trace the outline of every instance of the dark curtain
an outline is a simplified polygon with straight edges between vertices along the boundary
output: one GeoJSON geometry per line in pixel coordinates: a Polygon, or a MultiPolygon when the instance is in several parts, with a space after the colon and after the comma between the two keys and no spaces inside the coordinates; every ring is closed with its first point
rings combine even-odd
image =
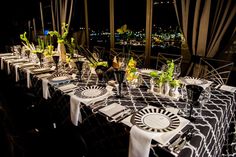
{"type": "Polygon", "coordinates": [[[178,21],[181,27],[184,36],[186,40],[191,54],[194,55],[208,57],[214,57],[218,53],[222,53],[224,50],[232,40],[235,35],[236,31],[236,15],[236,0],[174,0],[174,3],[178,21]]]}

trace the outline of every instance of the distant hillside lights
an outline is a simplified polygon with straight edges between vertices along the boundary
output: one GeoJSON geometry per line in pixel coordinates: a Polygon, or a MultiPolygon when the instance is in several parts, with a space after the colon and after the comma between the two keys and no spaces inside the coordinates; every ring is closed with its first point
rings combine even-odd
{"type": "Polygon", "coordinates": [[[158,0],[154,1],[153,5],[157,5],[170,4],[175,3],[172,1],[165,1],[158,0]]]}

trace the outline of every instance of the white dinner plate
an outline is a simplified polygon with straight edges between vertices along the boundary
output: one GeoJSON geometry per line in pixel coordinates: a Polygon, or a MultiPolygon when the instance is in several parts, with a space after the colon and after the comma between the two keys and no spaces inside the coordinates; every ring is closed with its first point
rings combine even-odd
{"type": "Polygon", "coordinates": [[[176,129],[180,125],[180,121],[177,115],[163,109],[155,107],[150,107],[152,108],[146,108],[142,109],[133,115],[131,119],[131,122],[138,127],[144,130],[152,132],[168,132],[176,129]]]}
{"type": "Polygon", "coordinates": [[[75,95],[76,95],[81,98],[94,98],[102,96],[106,94],[107,93],[107,89],[105,87],[97,86],[87,86],[89,87],[84,87],[80,88],[75,91],[75,95]]]}
{"type": "Polygon", "coordinates": [[[185,78],[180,78],[180,79],[183,83],[187,85],[190,84],[199,85],[203,85],[208,83],[208,81],[203,79],[190,77],[183,77],[185,78]]]}
{"type": "Polygon", "coordinates": [[[69,80],[72,78],[70,75],[63,73],[57,73],[53,75],[48,78],[49,80],[53,82],[57,82],[69,80]]]}
{"type": "Polygon", "coordinates": [[[41,72],[50,70],[50,68],[36,68],[38,69],[34,69],[33,72],[41,72]]]}
{"type": "Polygon", "coordinates": [[[141,74],[148,76],[150,76],[150,73],[153,72],[157,72],[159,75],[160,71],[153,69],[144,68],[139,70],[141,74]]]}

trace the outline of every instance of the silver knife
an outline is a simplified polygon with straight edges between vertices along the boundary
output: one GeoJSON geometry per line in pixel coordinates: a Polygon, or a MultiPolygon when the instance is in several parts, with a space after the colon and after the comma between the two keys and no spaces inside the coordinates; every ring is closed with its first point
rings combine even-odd
{"type": "Polygon", "coordinates": [[[183,133],[175,140],[173,140],[175,141],[171,143],[168,147],[169,150],[173,149],[173,148],[183,140],[193,129],[193,127],[189,128],[183,133]]]}

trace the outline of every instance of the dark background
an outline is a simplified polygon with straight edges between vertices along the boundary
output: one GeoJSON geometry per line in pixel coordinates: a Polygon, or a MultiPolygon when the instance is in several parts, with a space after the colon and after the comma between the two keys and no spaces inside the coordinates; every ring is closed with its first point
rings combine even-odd
{"type": "MultiPolygon", "coordinates": [[[[37,31],[41,29],[41,24],[39,2],[41,1],[43,5],[44,18],[44,22],[45,28],[51,30],[52,25],[51,21],[50,0],[4,0],[1,2],[0,17],[1,21],[0,28],[0,50],[1,52],[5,50],[5,45],[11,45],[20,43],[19,35],[28,30],[28,21],[35,18],[37,31]]],[[[146,0],[115,0],[115,29],[120,28],[123,24],[127,24],[129,29],[136,31],[144,30],[146,22],[146,0]]],[[[88,5],[89,27],[94,30],[101,31],[109,31],[109,0],[88,0],[88,5]]],[[[174,27],[178,25],[177,22],[173,4],[171,0],[169,4],[165,3],[157,5],[154,4],[153,11],[153,25],[157,26],[166,27],[170,25],[174,27]]],[[[84,27],[84,19],[83,0],[74,0],[74,9],[71,22],[71,31],[78,31],[80,27],[84,27]]],[[[157,2],[160,0],[156,0],[153,2],[157,2]]]]}
{"type": "Polygon", "coordinates": [[[27,20],[33,18],[36,14],[36,7],[37,1],[33,0],[3,0],[5,1],[1,1],[0,18],[1,22],[0,23],[0,50],[1,52],[5,50],[5,45],[9,45],[12,44],[19,39],[19,35],[25,28],[26,27],[27,29],[27,20]]]}

